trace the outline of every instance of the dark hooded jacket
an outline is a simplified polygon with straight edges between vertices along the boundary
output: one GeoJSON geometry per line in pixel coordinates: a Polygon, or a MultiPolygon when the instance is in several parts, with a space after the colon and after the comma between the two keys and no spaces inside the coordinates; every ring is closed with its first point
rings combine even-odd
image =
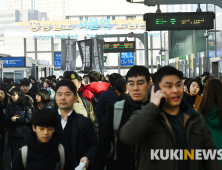
{"type": "Polygon", "coordinates": [[[28,96],[26,96],[25,105],[23,103],[13,102],[11,98],[10,97],[9,102],[7,105],[5,117],[5,121],[8,132],[8,144],[6,144],[10,147],[14,147],[19,148],[23,146],[24,142],[23,138],[18,138],[13,136],[13,132],[15,131],[16,127],[16,126],[31,127],[31,111],[30,107],[31,103],[32,102],[28,96]],[[21,117],[17,119],[16,118],[16,122],[12,122],[11,118],[16,115],[18,115],[21,117]]]}
{"type": "MultiPolygon", "coordinates": [[[[55,132],[49,142],[45,143],[40,143],[37,139],[36,133],[34,131],[30,130],[26,135],[24,144],[28,146],[26,170],[61,170],[60,163],[60,157],[58,149],[59,141],[59,137],[58,133],[55,132]]],[[[25,169],[22,162],[21,151],[15,157],[13,161],[13,169],[19,170],[23,170],[25,169]]],[[[65,147],[65,163],[64,170],[73,170],[74,168],[72,161],[71,156],[68,150],[65,147]]]]}

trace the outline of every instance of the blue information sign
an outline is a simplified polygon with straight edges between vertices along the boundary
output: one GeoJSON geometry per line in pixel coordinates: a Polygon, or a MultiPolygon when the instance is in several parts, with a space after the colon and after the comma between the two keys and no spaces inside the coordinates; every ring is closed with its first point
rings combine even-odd
{"type": "Polygon", "coordinates": [[[130,66],[134,65],[134,52],[121,52],[120,55],[120,62],[121,66],[130,66]]]}
{"type": "Polygon", "coordinates": [[[24,59],[24,57],[1,57],[0,59],[3,60],[3,67],[19,67],[17,66],[24,67],[25,66],[24,59]]]}
{"type": "Polygon", "coordinates": [[[54,55],[54,67],[61,67],[61,52],[55,52],[54,55]]]}

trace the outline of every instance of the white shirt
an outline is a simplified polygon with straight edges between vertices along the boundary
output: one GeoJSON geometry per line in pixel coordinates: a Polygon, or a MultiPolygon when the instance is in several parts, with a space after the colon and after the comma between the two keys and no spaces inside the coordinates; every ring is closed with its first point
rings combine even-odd
{"type": "Polygon", "coordinates": [[[65,121],[63,118],[61,113],[59,109],[58,110],[59,115],[61,115],[61,124],[64,131],[64,129],[67,123],[68,119],[68,118],[71,114],[73,111],[73,110],[66,116],[65,121]]]}

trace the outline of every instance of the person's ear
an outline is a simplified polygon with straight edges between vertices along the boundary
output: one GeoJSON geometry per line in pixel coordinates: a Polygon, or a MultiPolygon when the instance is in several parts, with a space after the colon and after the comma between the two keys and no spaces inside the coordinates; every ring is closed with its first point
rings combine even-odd
{"type": "Polygon", "coordinates": [[[36,129],[34,125],[32,125],[32,128],[35,133],[36,131],[36,129]]]}
{"type": "Polygon", "coordinates": [[[74,102],[75,104],[78,100],[78,96],[76,95],[75,95],[74,102]]]}

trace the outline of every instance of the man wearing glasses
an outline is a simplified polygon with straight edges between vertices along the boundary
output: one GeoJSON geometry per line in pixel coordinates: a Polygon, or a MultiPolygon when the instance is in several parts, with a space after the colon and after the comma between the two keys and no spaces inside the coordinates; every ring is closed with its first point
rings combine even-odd
{"type": "MultiPolygon", "coordinates": [[[[130,147],[124,144],[120,141],[118,131],[114,134],[113,132],[114,128],[113,124],[114,124],[116,120],[114,117],[114,104],[107,105],[106,114],[101,125],[101,130],[99,138],[99,144],[97,148],[93,169],[98,170],[103,170],[106,165],[107,170],[120,170],[125,169],[130,170],[134,170],[135,165],[134,154],[134,147],[130,147]],[[111,143],[113,148],[110,154],[111,147],[111,143]]],[[[120,129],[128,120],[133,112],[140,110],[143,103],[147,102],[148,98],[148,89],[150,86],[150,75],[149,71],[146,67],[142,66],[133,66],[128,72],[126,76],[126,83],[127,81],[126,89],[128,90],[129,96],[123,103],[122,115],[118,129],[120,129]]]]}

